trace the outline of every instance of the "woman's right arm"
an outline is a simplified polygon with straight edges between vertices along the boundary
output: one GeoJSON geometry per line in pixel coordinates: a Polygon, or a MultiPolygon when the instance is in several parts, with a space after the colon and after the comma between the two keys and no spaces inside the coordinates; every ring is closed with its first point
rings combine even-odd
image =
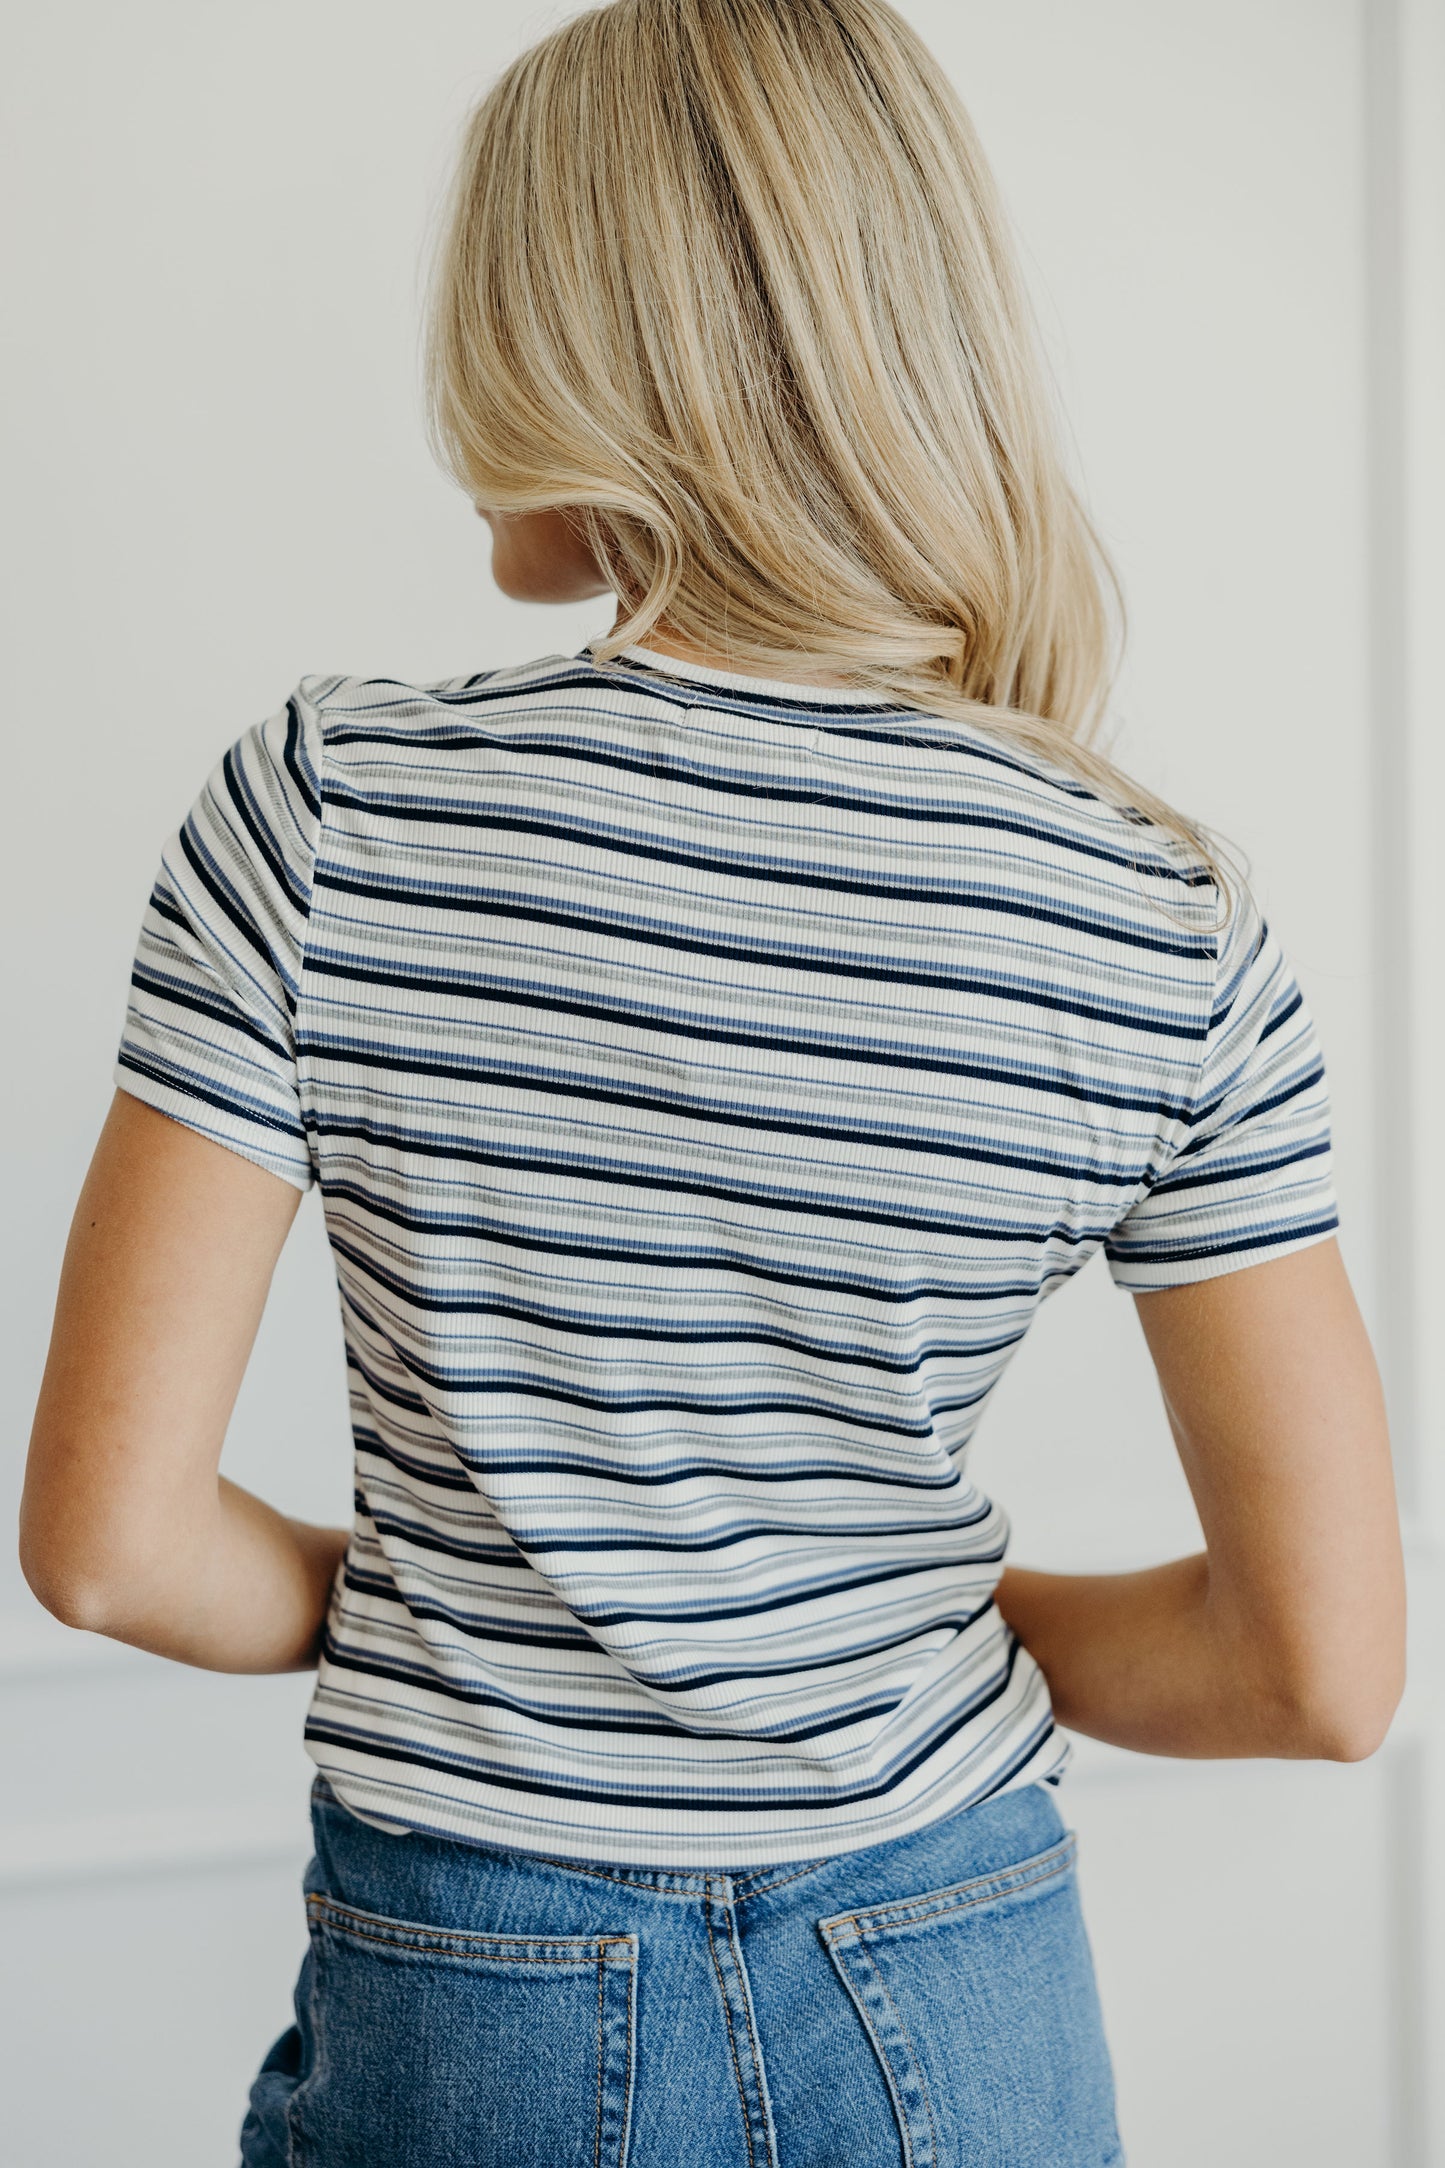
{"type": "Polygon", "coordinates": [[[1131,1574],[1065,1575],[1008,1567],[998,1589],[999,1608],[1046,1673],[1058,1719],[1070,1728],[1137,1751],[1196,1757],[1263,1756],[1360,1760],[1382,1743],[1404,1687],[1405,1635],[1404,1573],[1386,1418],[1377,1366],[1335,1238],[1271,1260],[1189,1284],[1135,1294],[1136,1306],[1205,1536],[1206,1552],[1131,1574]]]}

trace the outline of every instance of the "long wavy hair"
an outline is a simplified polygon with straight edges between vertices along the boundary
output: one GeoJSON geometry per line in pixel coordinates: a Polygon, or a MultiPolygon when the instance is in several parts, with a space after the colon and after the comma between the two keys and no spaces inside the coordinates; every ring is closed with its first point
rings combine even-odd
{"type": "Polygon", "coordinates": [[[1185,878],[1231,888],[1213,835],[1129,777],[1094,745],[1122,654],[1126,611],[1116,572],[1064,467],[1053,394],[997,188],[966,110],[923,43],[884,0],[615,0],[566,22],[510,65],[467,119],[435,249],[424,334],[428,430],[438,458],[476,503],[501,512],[565,509],[620,598],[618,623],[592,650],[604,663],[655,629],[758,675],[788,678],[803,655],[861,690],[1001,735],[1070,773],[1145,829],[1151,824],[1188,846],[1185,878]]]}

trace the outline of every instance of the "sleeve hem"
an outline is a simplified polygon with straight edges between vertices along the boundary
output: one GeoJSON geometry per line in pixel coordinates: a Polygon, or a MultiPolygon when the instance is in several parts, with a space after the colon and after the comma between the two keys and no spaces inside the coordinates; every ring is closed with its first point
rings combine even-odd
{"type": "Polygon", "coordinates": [[[112,1068],[112,1080],[116,1087],[186,1127],[259,1166],[304,1194],[314,1185],[314,1173],[309,1153],[303,1163],[281,1146],[282,1131],[269,1131],[262,1123],[250,1121],[194,1093],[180,1089],[117,1061],[112,1068]],[[277,1146],[268,1148],[266,1140],[269,1135],[277,1137],[277,1146]]]}
{"type": "Polygon", "coordinates": [[[1137,1293],[1191,1284],[1255,1266],[1331,1239],[1338,1234],[1339,1222],[1337,1214],[1326,1223],[1316,1224],[1292,1236],[1272,1241],[1149,1263],[1105,1256],[1113,1283],[1128,1292],[1137,1293]]]}

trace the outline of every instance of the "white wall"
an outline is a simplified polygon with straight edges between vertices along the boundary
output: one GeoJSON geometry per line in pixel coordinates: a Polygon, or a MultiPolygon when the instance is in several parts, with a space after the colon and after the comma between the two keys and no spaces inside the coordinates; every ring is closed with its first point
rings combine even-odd
{"type": "MultiPolygon", "coordinates": [[[[907,10],[954,72],[1011,201],[1096,516],[1124,571],[1134,626],[1116,753],[1242,845],[1318,1017],[1333,1080],[1343,1247],[1388,1366],[1415,1563],[1419,1675],[1391,1746],[1360,1768],[1166,1764],[1083,1747],[1063,1801],[1082,1833],[1085,1887],[1136,2168],[1445,2163],[1445,2121],[1430,2091],[1445,1920],[1425,1827],[1439,1782],[1440,1477],[1439,1261],[1401,1146],[1439,1064],[1440,925],[1429,824],[1442,742],[1422,607],[1442,573],[1440,110],[1445,97],[1441,0],[916,0],[907,10]]],[[[9,21],[5,427],[11,474],[7,745],[23,772],[11,802],[7,1101],[6,1494],[14,1496],[67,1219],[106,1101],[132,946],[160,844],[223,746],[311,670],[430,678],[580,645],[607,613],[527,611],[489,589],[483,527],[427,459],[415,368],[421,247],[461,115],[499,63],[567,10],[521,4],[497,19],[459,0],[257,0],[237,11],[173,0],[81,1],[9,21]]],[[[29,2168],[226,2168],[255,2065],[283,2025],[304,1936],[296,1884],[305,1849],[304,1679],[215,1679],[64,1632],[33,1605],[7,1547],[0,1561],[0,1948],[6,2145],[29,2168]]],[[[1130,1304],[1096,1264],[1044,1312],[985,1425],[979,1467],[1015,1516],[1018,1556],[1062,1567],[1139,1563],[1193,1546],[1197,1533],[1130,1304]]],[[[223,1466],[290,1512],[344,1521],[350,1494],[339,1328],[315,1199],[287,1249],[223,1466]]]]}

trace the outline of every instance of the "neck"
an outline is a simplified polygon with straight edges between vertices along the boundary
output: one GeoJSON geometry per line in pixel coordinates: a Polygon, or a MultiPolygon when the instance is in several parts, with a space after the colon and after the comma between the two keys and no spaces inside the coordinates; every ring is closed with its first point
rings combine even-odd
{"type": "MultiPolygon", "coordinates": [[[[663,622],[659,622],[639,645],[663,655],[721,671],[767,678],[786,676],[790,681],[827,687],[845,688],[854,682],[847,677],[790,664],[786,671],[750,669],[736,657],[697,645],[678,636],[663,622]]],[[[623,605],[619,602],[614,628],[624,615],[623,605]]],[[[806,664],[807,658],[800,656],[800,662],[806,664]]]]}

